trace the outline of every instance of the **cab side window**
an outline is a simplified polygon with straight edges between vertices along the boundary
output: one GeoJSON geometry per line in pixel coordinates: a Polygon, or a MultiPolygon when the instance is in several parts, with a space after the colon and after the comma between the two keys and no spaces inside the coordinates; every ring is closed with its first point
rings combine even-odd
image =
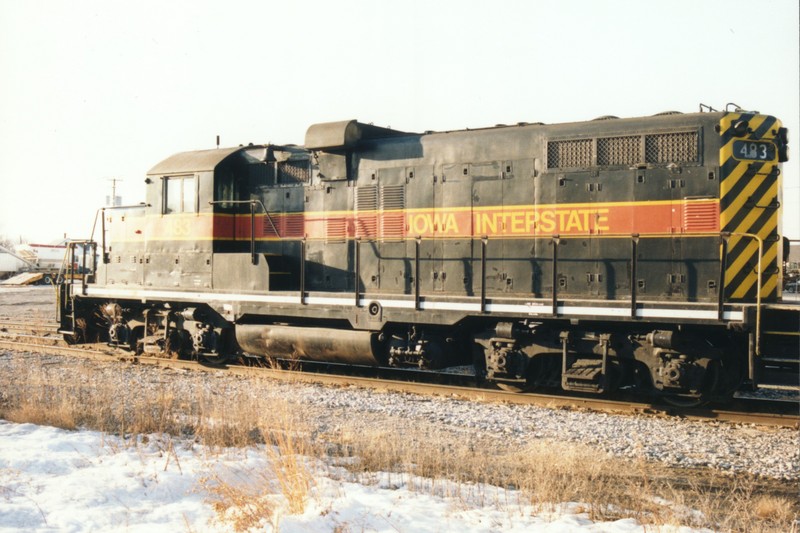
{"type": "Polygon", "coordinates": [[[197,189],[195,176],[169,176],[164,178],[163,193],[163,203],[162,214],[183,213],[197,213],[197,189]]]}

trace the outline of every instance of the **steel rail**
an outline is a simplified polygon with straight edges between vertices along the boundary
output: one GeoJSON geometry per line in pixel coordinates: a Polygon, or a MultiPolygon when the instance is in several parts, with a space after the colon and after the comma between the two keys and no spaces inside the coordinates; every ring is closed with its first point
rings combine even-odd
{"type": "MultiPolygon", "coordinates": [[[[80,347],[52,346],[14,341],[0,337],[0,348],[38,352],[49,355],[60,355],[75,356],[111,362],[126,361],[132,363],[168,368],[213,372],[224,372],[245,377],[263,377],[287,382],[359,387],[393,392],[440,396],[454,399],[539,406],[554,409],[578,409],[603,412],[661,417],[671,417],[701,421],[715,421],[795,428],[800,428],[800,414],[780,414],[765,412],[742,412],[723,409],[697,408],[683,408],[642,402],[599,398],[552,395],[536,393],[517,393],[498,390],[414,381],[279,369],[239,365],[216,365],[185,360],[136,355],[113,348],[105,344],[91,344],[80,347]]],[[[442,375],[431,373],[431,377],[442,375]]]]}
{"type": "Polygon", "coordinates": [[[54,322],[41,322],[13,320],[7,320],[0,318],[0,328],[19,329],[31,329],[52,331],[56,332],[59,328],[58,324],[54,322]]]}

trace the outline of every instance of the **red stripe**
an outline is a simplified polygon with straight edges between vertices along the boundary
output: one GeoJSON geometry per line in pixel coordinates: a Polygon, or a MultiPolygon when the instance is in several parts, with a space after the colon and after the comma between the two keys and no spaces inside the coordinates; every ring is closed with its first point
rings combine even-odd
{"type": "Polygon", "coordinates": [[[133,218],[108,222],[110,240],[138,241],[149,240],[250,240],[253,223],[255,238],[261,240],[298,239],[351,239],[462,238],[496,237],[509,238],[556,235],[661,234],[715,233],[719,231],[719,206],[716,200],[669,203],[613,204],[587,204],[568,206],[517,206],[474,209],[438,209],[359,213],[309,214],[297,213],[257,215],[253,222],[249,213],[235,216],[222,214],[133,218]]]}

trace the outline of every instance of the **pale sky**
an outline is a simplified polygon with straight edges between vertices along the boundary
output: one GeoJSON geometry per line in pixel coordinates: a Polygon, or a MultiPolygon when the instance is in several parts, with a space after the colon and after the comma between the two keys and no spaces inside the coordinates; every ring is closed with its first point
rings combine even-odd
{"type": "Polygon", "coordinates": [[[591,119],[602,115],[643,116],[669,110],[695,112],[701,102],[722,110],[730,102],[779,117],[790,130],[790,162],[784,165],[784,231],[789,237],[800,238],[800,20],[797,0],[687,0],[353,1],[84,1],[0,0],[0,236],[46,242],[63,236],[88,237],[95,212],[111,192],[111,178],[121,179],[117,189],[125,204],[143,201],[145,171],[175,152],[214,147],[217,134],[223,146],[269,142],[302,144],[309,124],[351,118],[407,131],[450,130],[524,121],[552,123],[591,119]]]}

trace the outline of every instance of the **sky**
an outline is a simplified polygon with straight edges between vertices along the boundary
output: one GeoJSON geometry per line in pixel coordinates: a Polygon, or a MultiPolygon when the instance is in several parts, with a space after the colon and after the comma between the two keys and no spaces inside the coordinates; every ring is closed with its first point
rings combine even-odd
{"type": "Polygon", "coordinates": [[[144,1],[86,0],[73,2],[0,0],[0,237],[46,243],[62,237],[88,238],[95,214],[115,185],[125,204],[142,202],[146,170],[175,152],[213,148],[219,134],[222,146],[267,142],[303,144],[307,127],[318,122],[353,119],[407,131],[448,130],[521,122],[557,123],[591,119],[602,115],[645,116],[669,110],[695,112],[701,103],[723,110],[728,103],[778,116],[790,130],[790,162],[784,165],[784,233],[800,239],[800,20],[798,0],[559,0],[336,1],[144,1]]]}

